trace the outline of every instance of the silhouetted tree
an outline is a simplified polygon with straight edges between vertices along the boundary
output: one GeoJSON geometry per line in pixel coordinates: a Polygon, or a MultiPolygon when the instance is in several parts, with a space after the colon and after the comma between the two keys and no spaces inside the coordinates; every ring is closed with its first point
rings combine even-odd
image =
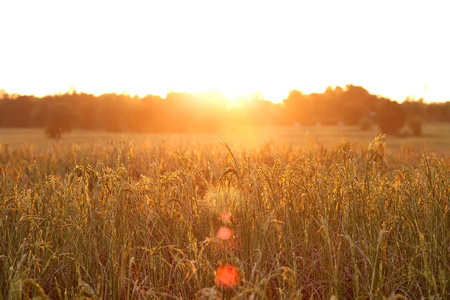
{"type": "Polygon", "coordinates": [[[400,130],[405,124],[406,117],[406,113],[403,109],[399,103],[388,100],[384,100],[381,104],[379,109],[377,113],[377,117],[381,132],[387,134],[391,135],[398,134],[400,130]]]}
{"type": "Polygon", "coordinates": [[[67,105],[59,104],[53,108],[49,116],[47,126],[45,131],[47,136],[58,139],[61,138],[62,134],[71,131],[73,124],[75,120],[75,116],[67,105]]]}
{"type": "Polygon", "coordinates": [[[418,100],[411,99],[407,97],[405,101],[401,103],[402,108],[403,108],[408,116],[413,117],[418,117],[422,119],[426,118],[427,110],[426,112],[427,105],[424,103],[422,98],[418,100]]]}
{"type": "Polygon", "coordinates": [[[279,104],[268,101],[259,94],[251,96],[237,106],[229,107],[230,101],[218,92],[207,92],[198,94],[186,93],[169,93],[165,98],[149,95],[143,98],[126,94],[104,94],[97,96],[81,93],[73,89],[64,94],[59,94],[40,98],[7,93],[0,89],[0,127],[46,127],[49,134],[57,137],[71,128],[96,129],[104,129],[112,131],[155,132],[183,132],[220,131],[226,128],[237,128],[243,126],[289,125],[298,123],[309,125],[319,123],[332,125],[342,121],[347,124],[361,124],[360,120],[368,118],[373,120],[375,111],[377,114],[376,119],[382,131],[392,134],[398,133],[407,118],[418,117],[426,121],[443,121],[450,122],[450,102],[425,104],[421,99],[417,100],[406,99],[400,106],[389,99],[370,94],[367,90],[360,86],[348,85],[344,87],[329,87],[322,93],[307,94],[294,90],[279,104]]]}
{"type": "Polygon", "coordinates": [[[361,103],[347,103],[343,108],[343,119],[346,124],[352,125],[356,125],[361,119],[362,118],[368,115],[369,111],[368,107],[361,103]]]}
{"type": "Polygon", "coordinates": [[[426,111],[427,111],[427,116],[429,120],[437,121],[450,122],[450,101],[448,101],[444,103],[432,103],[428,104],[426,111]]]}
{"type": "Polygon", "coordinates": [[[0,100],[10,99],[9,98],[10,96],[9,95],[6,91],[5,89],[1,89],[0,92],[0,100]]]}
{"type": "Polygon", "coordinates": [[[298,122],[309,125],[314,124],[318,122],[318,116],[314,113],[315,109],[313,101],[310,97],[297,90],[292,90],[286,99],[283,99],[283,104],[286,110],[287,118],[294,124],[298,122]]]}
{"type": "Polygon", "coordinates": [[[1,126],[8,127],[31,127],[32,125],[31,113],[34,108],[36,99],[32,96],[18,96],[14,98],[7,97],[7,98],[1,100],[0,111],[0,122],[1,126]]]}
{"type": "Polygon", "coordinates": [[[419,117],[417,116],[413,116],[408,119],[406,123],[407,123],[408,129],[409,127],[413,134],[413,135],[418,136],[420,136],[422,133],[423,120],[419,117]]]}

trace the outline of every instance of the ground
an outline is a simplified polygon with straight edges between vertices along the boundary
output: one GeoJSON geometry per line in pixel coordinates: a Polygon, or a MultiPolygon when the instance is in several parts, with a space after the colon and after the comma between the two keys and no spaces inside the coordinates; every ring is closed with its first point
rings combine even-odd
{"type": "MultiPolygon", "coordinates": [[[[86,144],[96,144],[116,142],[123,140],[129,140],[138,144],[143,142],[152,143],[158,143],[163,140],[168,144],[173,143],[179,144],[187,142],[192,143],[215,143],[220,141],[241,146],[260,146],[270,142],[278,144],[288,143],[293,146],[301,146],[313,141],[326,146],[347,141],[358,140],[366,145],[380,134],[377,128],[373,128],[367,131],[363,131],[357,126],[302,126],[298,127],[289,127],[247,128],[231,133],[186,133],[182,134],[162,133],[119,133],[100,131],[75,130],[64,135],[60,141],[52,140],[47,138],[43,129],[37,128],[30,129],[0,128],[0,144],[7,145],[11,150],[24,144],[31,145],[38,150],[42,149],[57,143],[61,145],[86,144]]],[[[405,137],[387,136],[386,143],[388,148],[394,151],[402,147],[412,146],[416,149],[428,152],[436,152],[443,155],[450,155],[450,124],[440,123],[424,124],[422,136],[418,137],[411,136],[405,137]]]]}

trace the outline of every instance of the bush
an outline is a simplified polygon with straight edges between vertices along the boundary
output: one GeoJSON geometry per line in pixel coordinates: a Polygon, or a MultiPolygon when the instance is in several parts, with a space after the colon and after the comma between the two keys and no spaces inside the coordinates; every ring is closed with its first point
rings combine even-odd
{"type": "Polygon", "coordinates": [[[55,107],[51,112],[48,121],[47,127],[45,131],[46,135],[51,138],[57,139],[61,138],[63,133],[70,132],[72,129],[75,118],[75,115],[71,112],[69,107],[63,105],[55,107]]]}
{"type": "Polygon", "coordinates": [[[420,117],[416,116],[414,117],[413,117],[407,121],[407,126],[412,132],[414,136],[420,136],[422,133],[423,121],[420,117]]]}
{"type": "Polygon", "coordinates": [[[45,133],[47,137],[54,139],[60,139],[62,135],[62,131],[61,127],[54,123],[52,123],[46,128],[45,133]]]}
{"type": "Polygon", "coordinates": [[[402,108],[397,102],[391,102],[386,103],[378,110],[377,117],[381,132],[385,134],[391,135],[395,135],[399,133],[400,129],[405,125],[406,115],[405,111],[402,108]]]}

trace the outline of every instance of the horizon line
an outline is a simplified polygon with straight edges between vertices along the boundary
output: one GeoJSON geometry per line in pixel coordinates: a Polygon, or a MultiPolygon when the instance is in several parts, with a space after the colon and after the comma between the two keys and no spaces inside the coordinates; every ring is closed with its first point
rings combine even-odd
{"type": "Polygon", "coordinates": [[[257,91],[251,91],[244,93],[237,93],[233,95],[227,95],[227,93],[215,88],[207,88],[194,91],[182,90],[167,88],[165,93],[158,92],[148,93],[130,92],[127,90],[123,90],[119,92],[115,90],[99,92],[91,92],[77,89],[71,85],[65,92],[61,89],[53,93],[44,93],[40,94],[36,93],[27,93],[13,92],[9,91],[5,88],[0,88],[0,99],[4,99],[4,95],[14,96],[18,97],[23,96],[31,96],[37,98],[42,98],[54,96],[78,94],[83,94],[92,95],[96,97],[109,94],[121,95],[125,95],[133,98],[137,97],[142,99],[148,96],[156,96],[165,99],[170,93],[184,93],[194,95],[198,95],[210,93],[216,93],[223,96],[228,100],[247,99],[254,97],[263,97],[260,99],[276,103],[281,103],[288,98],[291,92],[296,91],[305,95],[318,94],[324,94],[328,88],[332,88],[334,90],[339,87],[346,91],[348,86],[360,87],[367,91],[370,95],[391,100],[400,103],[407,101],[421,101],[425,103],[443,103],[450,102],[450,98],[445,100],[431,100],[424,97],[417,97],[413,95],[408,95],[402,100],[397,100],[379,93],[371,93],[368,89],[361,85],[349,83],[344,86],[336,85],[328,85],[322,92],[312,91],[307,92],[298,88],[288,89],[285,97],[275,100],[271,97],[266,98],[263,92],[257,91]]]}

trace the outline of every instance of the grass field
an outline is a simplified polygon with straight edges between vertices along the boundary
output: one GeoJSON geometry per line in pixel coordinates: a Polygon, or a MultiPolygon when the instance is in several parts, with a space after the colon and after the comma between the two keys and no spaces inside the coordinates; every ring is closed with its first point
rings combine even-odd
{"type": "Polygon", "coordinates": [[[363,132],[353,127],[317,127],[249,129],[227,135],[205,134],[132,134],[74,131],[58,142],[46,139],[42,130],[0,129],[0,299],[376,299],[450,299],[450,160],[448,156],[450,126],[427,125],[423,138],[376,138],[378,132],[363,132]]]}
{"type": "MultiPolygon", "coordinates": [[[[65,134],[60,141],[51,140],[46,137],[43,129],[10,129],[0,128],[0,144],[7,145],[11,148],[17,148],[23,145],[31,145],[38,150],[44,150],[57,144],[61,146],[82,145],[101,145],[105,143],[115,143],[125,140],[130,140],[136,144],[149,143],[158,143],[163,140],[170,144],[216,143],[221,141],[239,146],[250,147],[257,147],[271,142],[278,144],[288,143],[293,146],[306,146],[313,141],[325,146],[357,140],[367,144],[380,134],[376,126],[367,131],[360,130],[358,126],[301,126],[303,127],[247,128],[231,133],[218,133],[174,134],[166,133],[150,134],[128,133],[116,133],[101,131],[88,131],[78,130],[65,134]]],[[[442,123],[424,124],[423,134],[419,137],[402,137],[390,136],[386,138],[386,143],[390,150],[397,150],[403,147],[410,147],[426,152],[436,152],[443,155],[450,155],[450,124],[442,123]]]]}

